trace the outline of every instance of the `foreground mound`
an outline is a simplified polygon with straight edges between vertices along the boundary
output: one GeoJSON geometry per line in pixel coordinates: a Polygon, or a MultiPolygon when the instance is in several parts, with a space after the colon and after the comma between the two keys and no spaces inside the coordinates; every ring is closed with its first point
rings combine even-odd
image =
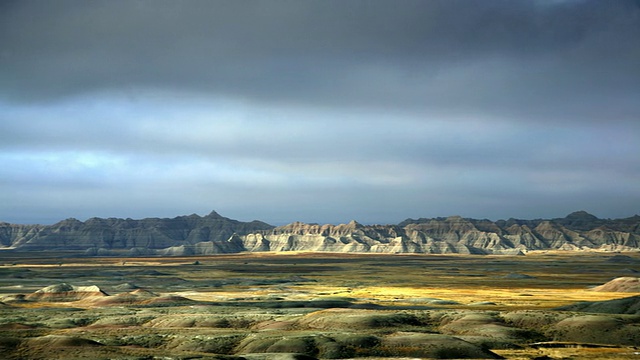
{"type": "Polygon", "coordinates": [[[489,345],[493,348],[510,348],[517,347],[517,344],[521,344],[535,341],[541,338],[536,332],[516,327],[512,323],[507,324],[503,318],[495,313],[485,312],[471,312],[459,314],[457,313],[448,314],[444,313],[440,319],[442,326],[439,327],[439,331],[445,334],[452,335],[473,343],[489,345]]]}
{"type": "Polygon", "coordinates": [[[553,330],[556,340],[587,343],[629,345],[635,345],[640,343],[640,332],[638,332],[638,327],[640,320],[635,315],[634,317],[622,315],[617,316],[607,315],[582,315],[564,319],[553,326],[553,330]]]}
{"type": "Polygon", "coordinates": [[[38,337],[27,340],[30,345],[36,345],[50,347],[73,347],[96,346],[102,346],[102,344],[93,340],[73,336],[59,335],[45,335],[47,336],[38,337]]]}
{"type": "Polygon", "coordinates": [[[556,310],[574,311],[598,313],[619,314],[640,314],[640,296],[633,296],[625,298],[605,301],[589,302],[582,302],[557,308],[556,310]]]}
{"type": "Polygon", "coordinates": [[[311,313],[301,318],[298,322],[298,326],[305,328],[326,330],[331,329],[336,329],[357,330],[404,326],[415,326],[420,325],[420,321],[413,315],[401,313],[381,313],[374,311],[343,309],[329,309],[311,313]]]}
{"type": "Polygon", "coordinates": [[[383,336],[348,333],[325,333],[321,335],[313,335],[302,333],[285,336],[262,333],[257,333],[247,337],[238,343],[236,350],[239,355],[261,353],[295,353],[322,358],[383,357],[410,357],[448,359],[477,358],[484,359],[500,359],[500,356],[481,347],[452,336],[437,334],[410,332],[396,332],[383,336]]]}
{"type": "Polygon", "coordinates": [[[446,335],[421,333],[403,332],[391,334],[382,341],[382,348],[390,352],[381,354],[384,356],[400,356],[443,359],[466,358],[497,359],[503,358],[496,354],[479,346],[470,343],[458,338],[446,335]]]}
{"type": "Polygon", "coordinates": [[[618,277],[602,285],[593,288],[593,291],[608,292],[636,292],[640,293],[640,278],[636,277],[618,277]]]}

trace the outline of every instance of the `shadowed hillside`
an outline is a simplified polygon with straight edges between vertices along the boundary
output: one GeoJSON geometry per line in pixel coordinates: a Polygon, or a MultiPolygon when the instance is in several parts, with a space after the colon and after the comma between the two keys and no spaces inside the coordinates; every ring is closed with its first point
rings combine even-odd
{"type": "Polygon", "coordinates": [[[296,222],[285,226],[275,227],[260,221],[242,222],[223,217],[214,212],[203,217],[196,215],[182,216],[170,219],[149,218],[140,220],[92,218],[84,222],[74,219],[68,219],[50,226],[0,223],[0,243],[2,247],[19,251],[61,250],[83,252],[87,255],[163,255],[174,256],[253,252],[271,252],[294,251],[362,253],[493,254],[518,254],[533,250],[567,250],[640,251],[640,216],[621,219],[600,219],[582,210],[557,219],[518,220],[514,219],[496,221],[469,219],[460,217],[408,219],[396,225],[362,225],[355,221],[338,225],[321,225],[296,222]]]}

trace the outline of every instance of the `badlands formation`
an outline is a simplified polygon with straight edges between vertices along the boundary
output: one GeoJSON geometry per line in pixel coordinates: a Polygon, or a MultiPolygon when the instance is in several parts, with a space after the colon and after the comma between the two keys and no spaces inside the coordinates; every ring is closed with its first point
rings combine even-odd
{"type": "Polygon", "coordinates": [[[368,358],[483,359],[624,359],[640,357],[640,216],[610,221],[579,211],[564,218],[544,220],[477,220],[458,217],[408,220],[396,225],[363,225],[354,221],[339,226],[296,223],[275,227],[260,221],[244,222],[228,219],[213,212],[206,216],[191,215],[167,219],[69,219],[50,226],[0,223],[0,359],[137,359],[295,360],[368,358]]]}
{"type": "Polygon", "coordinates": [[[68,219],[49,226],[0,223],[0,249],[15,251],[75,251],[90,256],[137,256],[160,255],[175,256],[225,254],[249,252],[283,252],[298,251],[343,253],[432,254],[497,254],[514,255],[536,250],[565,250],[636,251],[640,249],[640,216],[618,219],[601,219],[580,210],[563,218],[552,219],[522,220],[514,219],[494,221],[462,218],[458,216],[428,219],[408,219],[396,225],[362,225],[353,220],[347,224],[333,225],[308,224],[297,222],[277,228],[261,221],[243,222],[226,218],[214,212],[202,217],[195,214],[168,219],[151,218],[139,220],[110,218],[93,218],[84,222],[74,219],[68,219]]]}

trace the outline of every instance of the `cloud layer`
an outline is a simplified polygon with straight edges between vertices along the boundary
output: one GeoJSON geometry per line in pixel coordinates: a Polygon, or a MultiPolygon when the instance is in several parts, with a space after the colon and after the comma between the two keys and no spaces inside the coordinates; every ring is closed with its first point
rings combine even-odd
{"type": "Polygon", "coordinates": [[[246,1],[113,1],[3,2],[0,12],[0,220],[18,222],[51,222],[67,217],[115,216],[122,217],[169,216],[216,209],[220,214],[244,220],[259,219],[278,224],[296,220],[315,222],[396,222],[408,217],[459,215],[475,217],[555,217],[583,208],[601,217],[630,216],[640,211],[640,150],[640,7],[637,1],[444,1],[246,1]]]}

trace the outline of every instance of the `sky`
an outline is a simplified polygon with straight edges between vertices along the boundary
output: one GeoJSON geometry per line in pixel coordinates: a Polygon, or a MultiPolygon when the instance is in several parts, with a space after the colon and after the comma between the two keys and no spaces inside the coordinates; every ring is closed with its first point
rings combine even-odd
{"type": "Polygon", "coordinates": [[[0,1],[0,222],[50,224],[71,217],[83,220],[93,217],[142,218],[217,213],[243,222],[258,219],[278,226],[295,221],[335,224],[349,222],[392,224],[408,218],[452,216],[493,219],[561,217],[581,209],[603,218],[624,218],[640,213],[640,0],[399,0],[395,1],[323,0],[210,1],[126,0],[0,1]]]}

